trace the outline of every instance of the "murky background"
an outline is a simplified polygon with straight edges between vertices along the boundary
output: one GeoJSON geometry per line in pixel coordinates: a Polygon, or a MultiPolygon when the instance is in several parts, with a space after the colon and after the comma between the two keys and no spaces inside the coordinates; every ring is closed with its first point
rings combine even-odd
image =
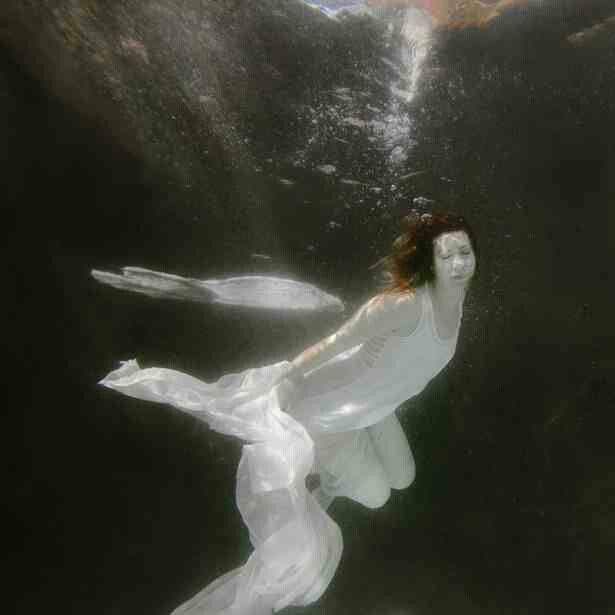
{"type": "Polygon", "coordinates": [[[11,481],[8,559],[14,581],[8,589],[15,614],[60,608],[65,613],[164,615],[223,572],[242,564],[251,549],[234,502],[234,476],[241,446],[170,408],[130,400],[95,385],[122,358],[184,370],[205,379],[293,356],[342,322],[343,313],[287,314],[150,299],[101,286],[89,273],[132,265],[200,278],[242,274],[283,275],[306,281],[346,300],[349,312],[375,289],[372,264],[396,236],[396,223],[408,210],[456,209],[472,219],[481,243],[481,270],[468,301],[458,352],[449,369],[401,414],[419,466],[415,483],[375,512],[341,499],[330,509],[346,540],[341,566],[324,597],[302,613],[393,615],[615,613],[612,579],[615,565],[615,398],[612,303],[615,95],[615,8],[610,0],[517,2],[486,23],[433,27],[425,11],[346,2],[212,1],[199,0],[105,3],[92,0],[4,1],[0,9],[0,114],[6,246],[7,359],[5,440],[11,481]]]}

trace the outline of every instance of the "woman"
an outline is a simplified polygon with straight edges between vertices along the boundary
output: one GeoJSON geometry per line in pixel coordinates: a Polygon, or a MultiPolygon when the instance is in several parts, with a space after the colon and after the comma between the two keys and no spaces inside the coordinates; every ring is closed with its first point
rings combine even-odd
{"type": "Polygon", "coordinates": [[[338,331],[295,358],[280,386],[281,405],[307,428],[316,446],[316,469],[321,478],[321,487],[315,494],[325,509],[336,495],[347,496],[371,508],[382,506],[389,496],[391,488],[401,489],[410,486],[415,470],[411,451],[394,411],[401,403],[417,394],[447,364],[454,354],[465,295],[476,268],[476,239],[463,217],[450,214],[405,218],[405,233],[394,242],[392,254],[380,262],[388,266],[391,282],[388,289],[370,300],[338,331]]]}
{"type": "Polygon", "coordinates": [[[407,488],[414,478],[414,463],[408,443],[394,412],[401,403],[419,393],[450,360],[455,350],[466,292],[476,269],[476,240],[464,217],[452,214],[427,215],[404,218],[404,233],[394,242],[392,253],[382,260],[391,278],[389,287],[365,303],[344,326],[293,360],[225,376],[211,385],[179,372],[162,368],[140,369],[135,361],[129,361],[101,381],[104,385],[140,399],[169,403],[194,415],[219,432],[234,435],[246,441],[237,473],[237,504],[256,550],[243,567],[222,576],[173,613],[255,615],[315,601],[328,585],[340,560],[342,545],[340,530],[324,511],[335,496],[345,496],[372,508],[383,506],[393,488],[407,488]],[[319,473],[321,484],[313,499],[306,490],[305,479],[310,471],[319,473]]]}

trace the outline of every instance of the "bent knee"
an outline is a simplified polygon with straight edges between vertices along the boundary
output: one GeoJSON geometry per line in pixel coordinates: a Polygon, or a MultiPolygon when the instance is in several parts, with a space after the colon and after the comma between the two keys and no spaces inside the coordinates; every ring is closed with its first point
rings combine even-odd
{"type": "Polygon", "coordinates": [[[403,472],[399,473],[394,477],[392,477],[390,481],[391,487],[397,490],[400,490],[408,488],[414,482],[416,474],[416,469],[414,463],[412,463],[405,467],[403,472]]]}
{"type": "Polygon", "coordinates": [[[389,499],[391,494],[390,488],[386,488],[386,490],[373,494],[371,494],[360,502],[369,509],[375,509],[383,507],[389,499]]]}
{"type": "Polygon", "coordinates": [[[374,509],[382,507],[388,500],[390,498],[391,490],[389,486],[383,482],[365,484],[360,491],[349,496],[350,497],[370,509],[374,509]]]}

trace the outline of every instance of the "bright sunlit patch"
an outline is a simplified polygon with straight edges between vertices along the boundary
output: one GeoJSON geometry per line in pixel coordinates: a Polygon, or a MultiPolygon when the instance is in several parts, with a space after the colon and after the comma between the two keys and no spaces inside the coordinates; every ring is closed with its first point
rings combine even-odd
{"type": "MultiPolygon", "coordinates": [[[[393,165],[403,164],[414,145],[412,137],[413,123],[406,106],[414,100],[420,88],[421,76],[432,44],[435,19],[431,4],[426,0],[301,0],[307,5],[339,23],[342,28],[346,17],[359,15],[383,22],[386,26],[385,38],[390,52],[379,58],[382,66],[393,75],[388,85],[390,93],[389,103],[380,109],[363,105],[362,92],[346,87],[340,87],[333,90],[334,102],[326,108],[326,115],[337,124],[352,126],[367,133],[370,141],[380,144],[388,154],[389,162],[393,165]]],[[[316,167],[321,172],[329,174],[335,169],[324,163],[316,167]]],[[[317,125],[323,118],[319,117],[313,120],[317,125]]]]}
{"type": "Polygon", "coordinates": [[[344,12],[353,13],[359,13],[367,9],[366,3],[360,0],[301,0],[307,5],[322,13],[332,19],[336,19],[339,14],[344,12]]]}
{"type": "Polygon", "coordinates": [[[430,15],[434,23],[441,26],[472,25],[485,25],[502,14],[508,9],[533,4],[540,4],[543,0],[362,0],[301,0],[306,4],[321,12],[330,18],[335,19],[343,12],[354,13],[373,10],[387,9],[419,9],[430,15]]]}

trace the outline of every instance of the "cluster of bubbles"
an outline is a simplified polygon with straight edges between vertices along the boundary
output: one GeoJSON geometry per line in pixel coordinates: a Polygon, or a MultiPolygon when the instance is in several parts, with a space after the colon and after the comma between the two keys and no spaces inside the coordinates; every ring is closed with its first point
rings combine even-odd
{"type": "Polygon", "coordinates": [[[396,165],[405,162],[414,143],[412,139],[413,123],[407,108],[418,92],[422,70],[431,47],[433,23],[430,16],[424,11],[413,7],[392,10],[371,7],[363,1],[353,0],[303,0],[311,7],[340,22],[357,15],[386,21],[386,44],[392,51],[391,56],[379,58],[383,69],[392,76],[388,83],[389,99],[384,107],[373,106],[366,102],[365,92],[341,88],[334,90],[331,104],[318,116],[332,121],[341,126],[350,126],[367,132],[370,140],[387,152],[390,164],[396,165]]]}

